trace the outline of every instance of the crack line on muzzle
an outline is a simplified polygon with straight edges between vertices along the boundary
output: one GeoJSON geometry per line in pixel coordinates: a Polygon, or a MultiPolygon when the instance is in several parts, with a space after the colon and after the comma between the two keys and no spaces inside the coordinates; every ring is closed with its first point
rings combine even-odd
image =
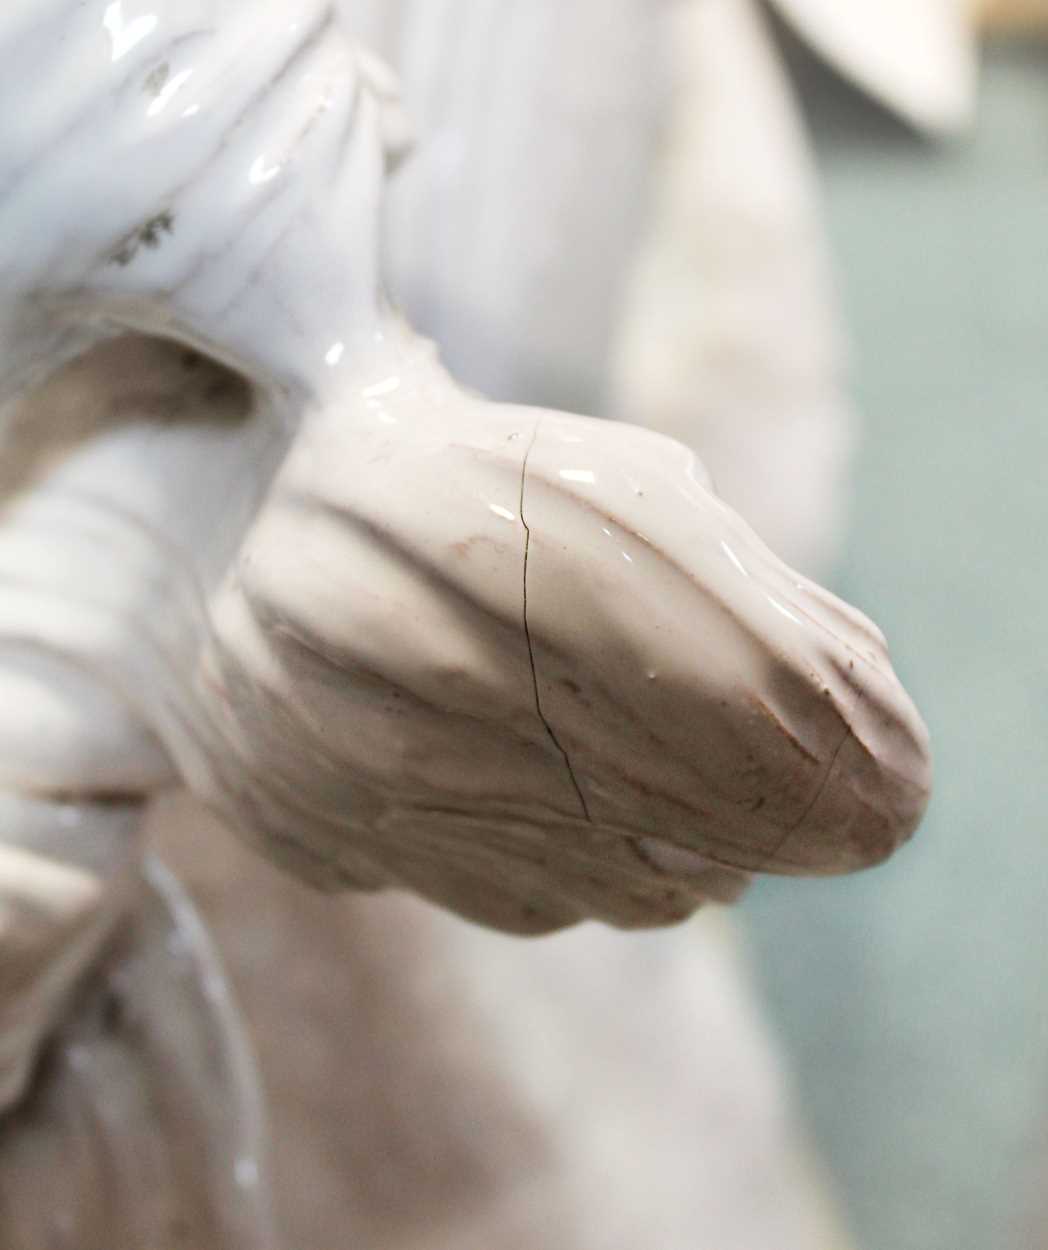
{"type": "Polygon", "coordinates": [[[541,422],[541,417],[536,423],[522,461],[518,511],[525,534],[523,558],[523,628],[532,680],[536,712],[551,742],[562,758],[571,783],[579,802],[585,821],[592,822],[586,800],[572,766],[567,752],[558,738],[542,707],[528,613],[528,594],[527,587],[531,532],[525,516],[525,488],[528,460],[536,440],[541,422]]]}

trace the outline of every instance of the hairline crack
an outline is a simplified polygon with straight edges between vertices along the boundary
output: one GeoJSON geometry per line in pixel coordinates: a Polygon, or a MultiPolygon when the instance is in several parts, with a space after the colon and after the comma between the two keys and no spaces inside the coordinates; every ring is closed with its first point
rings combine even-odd
{"type": "Polygon", "coordinates": [[[562,758],[572,786],[578,799],[584,818],[588,823],[592,820],[585,797],[574,771],[568,754],[546,716],[542,706],[528,615],[528,569],[531,533],[525,514],[525,489],[528,461],[537,438],[542,419],[540,416],[536,421],[522,460],[518,512],[524,532],[523,567],[522,575],[523,629],[532,681],[536,713],[553,745],[562,758]]]}

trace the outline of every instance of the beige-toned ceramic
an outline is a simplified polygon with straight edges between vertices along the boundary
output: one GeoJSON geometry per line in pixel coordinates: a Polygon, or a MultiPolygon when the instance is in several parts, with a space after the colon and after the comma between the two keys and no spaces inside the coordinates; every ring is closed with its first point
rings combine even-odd
{"type": "MultiPolygon", "coordinates": [[[[377,275],[380,189],[405,133],[387,72],[347,42],[339,20],[322,4],[257,9],[228,0],[157,13],[131,3],[9,8],[0,19],[0,58],[11,68],[0,89],[0,236],[4,503],[0,547],[0,644],[5,787],[36,829],[48,804],[77,813],[23,853],[80,864],[95,819],[117,838],[152,792],[180,780],[277,860],[323,888],[406,886],[481,921],[518,931],[541,931],[591,916],[630,926],[679,919],[705,898],[733,898],[750,871],[839,872],[880,860],[914,829],[927,795],[924,727],[892,673],[881,636],[862,616],[792,572],[716,497],[692,451],[639,427],[487,403],[461,391],[380,297],[377,275]]],[[[103,912],[104,903],[47,881],[43,944],[103,912]]],[[[8,871],[16,897],[26,881],[20,860],[8,871]]]]}

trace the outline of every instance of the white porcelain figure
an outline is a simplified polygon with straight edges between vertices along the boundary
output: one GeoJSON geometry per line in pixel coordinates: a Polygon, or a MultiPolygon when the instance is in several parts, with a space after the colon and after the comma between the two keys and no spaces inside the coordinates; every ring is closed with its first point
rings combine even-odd
{"type": "Polygon", "coordinates": [[[914,829],[929,784],[925,733],[870,622],[780,563],[715,495],[692,452],[640,428],[488,403],[462,392],[378,293],[381,183],[406,134],[387,71],[352,46],[328,5],[202,0],[158,14],[146,3],[68,3],[14,5],[0,15],[0,495],[0,782],[3,793],[0,1103],[24,1092],[34,1051],[121,914],[137,856],[137,829],[151,795],[181,782],[279,863],[322,888],[404,886],[494,927],[537,933],[591,916],[629,927],[680,919],[706,898],[734,898],[750,871],[840,872],[880,860],[914,829]]]}
{"type": "MultiPolygon", "coordinates": [[[[713,468],[719,491],[807,573],[824,568],[840,536],[851,416],[840,382],[839,331],[826,290],[811,169],[784,89],[754,89],[769,76],[759,23],[724,19],[747,2],[699,0],[706,22],[686,21],[693,6],[633,0],[380,0],[341,0],[351,27],[390,59],[402,81],[416,144],[393,178],[384,234],[393,292],[461,379],[496,396],[606,412],[610,404],[691,444],[713,468]],[[748,266],[725,266],[717,240],[747,217],[753,158],[769,164],[780,193],[748,266]],[[660,260],[643,291],[628,283],[641,222],[657,209],[646,229],[660,260]],[[712,323],[742,298],[752,312],[729,322],[747,350],[716,354],[712,323]],[[713,159],[707,136],[727,124],[733,166],[713,159]],[[609,397],[609,342],[617,329],[627,348],[609,397]],[[694,361],[711,357],[718,370],[697,392],[694,361]],[[775,315],[786,299],[793,309],[787,351],[775,315]],[[668,151],[656,162],[669,104],[674,118],[668,151]],[[687,179],[690,195],[677,216],[672,192],[687,179]],[[756,403],[753,380],[765,377],[772,402],[756,403]],[[638,332],[655,351],[628,346],[638,332]]],[[[745,988],[746,971],[734,926],[712,915],[645,940],[643,960],[615,933],[586,925],[521,948],[404,899],[321,904],[231,845],[195,805],[184,801],[157,812],[159,844],[206,908],[259,1048],[273,1127],[273,1182],[289,1245],[326,1250],[351,1218],[357,1245],[390,1249],[440,1237],[460,1250],[474,1238],[525,1247],[634,1245],[690,1250],[698,1227],[723,1250],[775,1243],[783,1250],[842,1250],[846,1239],[828,1218],[762,1017],[745,988]],[[553,1069],[573,1072],[571,1107],[532,1100],[553,1069]],[[644,1145],[611,1156],[593,1145],[604,1134],[644,1145]],[[556,1028],[533,1046],[537,1021],[547,1019],[553,994],[556,1028]],[[667,1009],[679,1023],[671,1046],[659,1031],[667,1009]],[[728,1121],[709,1110],[724,1095],[737,1111],[728,1121]],[[630,1095],[639,1065],[649,1072],[642,1091],[630,1095]],[[276,996],[268,968],[287,973],[276,996]],[[758,1206],[745,1199],[747,1187],[767,1196],[758,1206]]]]}

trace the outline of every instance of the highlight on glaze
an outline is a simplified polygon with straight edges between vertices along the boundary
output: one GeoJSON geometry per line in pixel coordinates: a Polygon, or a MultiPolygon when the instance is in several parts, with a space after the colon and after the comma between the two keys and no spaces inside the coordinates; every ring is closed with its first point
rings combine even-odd
{"type": "MultiPolygon", "coordinates": [[[[423,345],[381,307],[373,268],[385,105],[322,5],[311,19],[251,21],[262,92],[215,86],[248,21],[244,5],[226,4],[208,29],[180,14],[119,48],[111,6],[100,5],[75,52],[110,90],[99,135],[107,211],[92,210],[90,183],[73,224],[44,195],[84,174],[83,154],[61,144],[0,203],[6,241],[20,240],[28,216],[51,227],[5,256],[6,322],[40,375],[51,365],[56,323],[67,338],[123,326],[168,330],[172,342],[130,337],[97,346],[10,406],[5,418],[4,628],[120,693],[145,739],[181,775],[330,883],[406,880],[429,893],[445,856],[456,879],[502,875],[502,841],[521,902],[547,877],[580,875],[542,920],[596,911],[628,922],[686,909],[687,878],[655,868],[630,840],[648,837],[732,869],[839,870],[879,858],[913,827],[924,795],[923,734],[870,625],[788,572],[708,490],[692,455],[668,439],[625,427],[489,405],[459,393],[423,345]],[[602,872],[652,899],[623,905],[610,882],[586,886],[592,856],[602,872]],[[259,373],[236,377],[176,341],[259,373]],[[330,199],[310,194],[323,175],[330,199]]],[[[24,66],[25,19],[6,35],[5,59],[24,66]]]]}
{"type": "MultiPolygon", "coordinates": [[[[13,815],[0,886],[5,907],[35,872],[46,900],[38,950],[107,911],[145,801],[160,788],[183,783],[275,859],[324,889],[404,886],[493,927],[536,933],[592,916],[627,927],[679,920],[706,898],[734,898],[752,871],[838,873],[879,861],[914,830],[928,795],[926,731],[891,669],[881,635],[863,616],[786,568],[716,496],[695,456],[673,440],[630,426],[485,402],[460,390],[379,294],[377,244],[382,184],[405,130],[387,73],[352,46],[326,4],[254,7],[238,0],[200,0],[159,16],[132,3],[68,3],[14,6],[0,20],[0,265],[0,682],[19,695],[0,702],[1,779],[13,815]],[[98,894],[49,882],[45,861],[90,859],[95,817],[115,850],[87,870],[98,894]],[[75,815],[40,823],[49,803],[75,815]]],[[[45,1028],[81,964],[62,960],[33,1030],[45,1028]]]]}
{"type": "Polygon", "coordinates": [[[490,404],[461,389],[379,294],[380,188],[404,149],[405,126],[388,72],[349,42],[329,5],[190,0],[161,15],[133,0],[24,2],[0,17],[0,307],[0,1077],[0,1112],[23,1099],[43,1038],[56,1036],[55,1056],[0,1136],[6,1229],[25,1174],[60,1176],[52,1204],[23,1198],[26,1245],[51,1245],[59,1222],[132,1245],[178,1230],[203,1245],[269,1244],[271,1226],[250,1065],[205,937],[172,882],[142,858],[146,812],[159,791],[183,785],[265,853],[322,889],[404,887],[494,928],[535,934],[591,917],[628,927],[678,921],[706,899],[733,900],[753,872],[835,873],[874,863],[911,833],[928,792],[927,741],[873,625],[780,562],[718,497],[692,451],[653,432],[545,410],[490,404]],[[91,1110],[119,1104],[116,1152],[96,1185],[91,1110]],[[183,1193],[194,1194],[190,1223],[170,1224],[183,1193]]]}

